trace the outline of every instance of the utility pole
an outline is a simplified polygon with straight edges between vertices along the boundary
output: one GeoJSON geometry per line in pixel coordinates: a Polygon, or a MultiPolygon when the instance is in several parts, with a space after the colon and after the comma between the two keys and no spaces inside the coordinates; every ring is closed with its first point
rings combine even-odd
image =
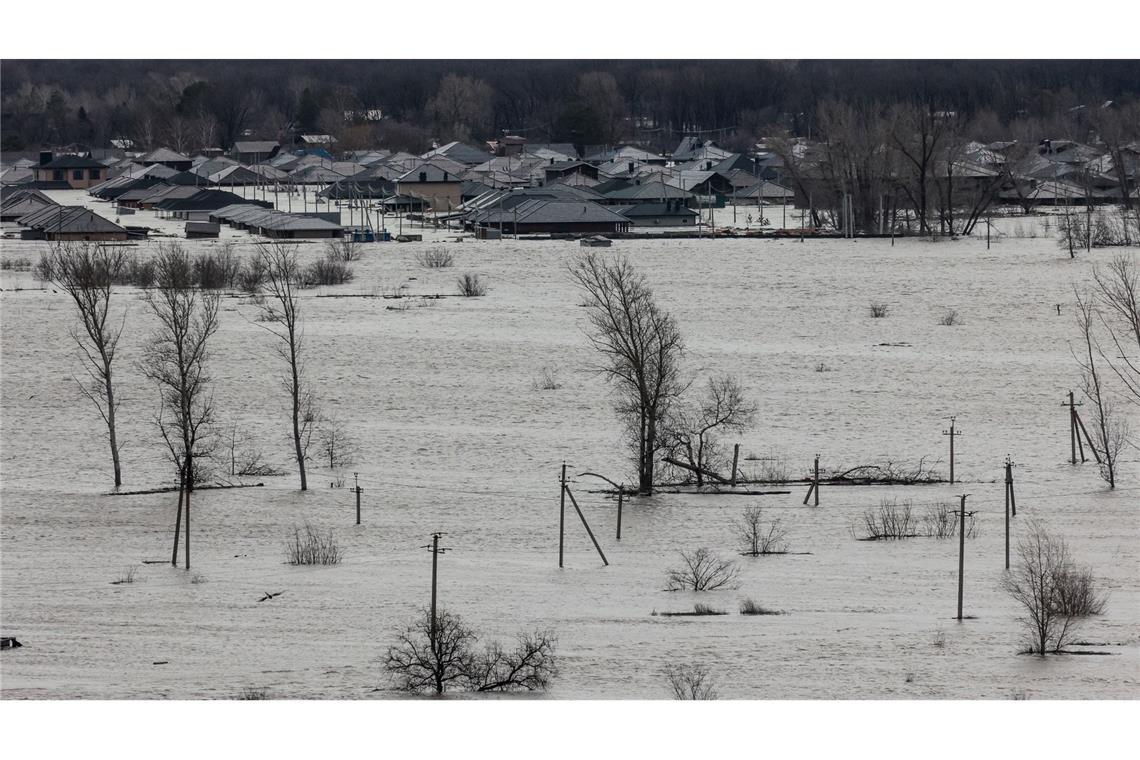
{"type": "Polygon", "coordinates": [[[616,540],[621,540],[621,535],[622,513],[624,494],[624,483],[619,486],[618,493],[617,529],[616,532],[616,540]]]}
{"type": "Polygon", "coordinates": [[[1013,494],[1012,473],[1012,462],[1009,456],[1007,455],[1005,466],[1005,568],[1007,571],[1010,566],[1010,529],[1011,507],[1013,494]]]}
{"type": "MultiPolygon", "coordinates": [[[[1076,465],[1077,449],[1079,440],[1076,416],[1076,406],[1082,405],[1082,402],[1075,402],[1073,392],[1070,390],[1068,394],[1069,402],[1062,402],[1062,406],[1069,406],[1069,412],[1070,433],[1071,453],[1071,464],[1076,465]]],[[[1081,448],[1081,458],[1082,464],[1085,460],[1083,446],[1081,448]]]]}
{"type": "Polygon", "coordinates": [[[358,473],[354,471],[354,486],[356,510],[356,525],[361,525],[361,494],[362,490],[359,485],[358,477],[358,473]]]}
{"type": "Polygon", "coordinates": [[[443,533],[437,532],[432,534],[432,545],[420,547],[429,550],[433,553],[432,566],[430,620],[430,640],[433,651],[438,657],[436,650],[437,636],[437,573],[438,555],[450,549],[439,547],[439,540],[443,533]]]}
{"type": "Polygon", "coordinates": [[[559,532],[559,567],[563,568],[564,540],[565,505],[566,483],[566,464],[564,461],[561,468],[560,485],[560,509],[559,532]]]}
{"type": "Polygon", "coordinates": [[[959,552],[958,585],[957,612],[957,620],[961,621],[963,618],[963,600],[964,546],[965,532],[966,528],[965,521],[967,514],[965,510],[966,499],[969,494],[962,494],[961,501],[958,529],[960,541],[959,552]]]}
{"type": "Polygon", "coordinates": [[[949,436],[950,442],[949,469],[950,467],[950,483],[955,483],[955,437],[962,435],[962,431],[955,431],[955,423],[956,417],[951,416],[949,430],[943,430],[941,434],[949,436]]]}

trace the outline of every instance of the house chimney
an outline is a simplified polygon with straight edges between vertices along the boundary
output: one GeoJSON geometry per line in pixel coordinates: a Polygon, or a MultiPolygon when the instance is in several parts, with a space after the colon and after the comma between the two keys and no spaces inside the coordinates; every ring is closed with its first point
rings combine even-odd
{"type": "Polygon", "coordinates": [[[39,165],[41,166],[45,165],[49,163],[53,160],[54,156],[52,151],[41,151],[39,154],[39,165]]]}

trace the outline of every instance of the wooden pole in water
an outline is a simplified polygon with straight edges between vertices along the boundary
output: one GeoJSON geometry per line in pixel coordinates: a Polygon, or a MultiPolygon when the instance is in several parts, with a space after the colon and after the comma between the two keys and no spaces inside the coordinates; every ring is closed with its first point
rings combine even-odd
{"type": "Polygon", "coordinates": [[[1012,462],[1010,459],[1008,467],[1009,491],[1010,508],[1011,516],[1016,518],[1016,502],[1014,480],[1012,470],[1012,462]]]}
{"type": "Polygon", "coordinates": [[[358,473],[354,472],[354,480],[355,484],[354,489],[355,493],[356,513],[356,525],[361,525],[361,490],[358,479],[358,473]]]}
{"type": "Polygon", "coordinates": [[[592,542],[599,554],[604,564],[608,567],[608,561],[603,552],[577,503],[572,491],[566,486],[564,486],[564,491],[570,498],[571,502],[587,532],[592,542]]]}
{"type": "Polygon", "coordinates": [[[963,433],[955,429],[955,425],[956,417],[952,416],[950,418],[951,422],[949,427],[949,431],[942,431],[942,435],[948,435],[950,439],[950,456],[949,461],[950,483],[955,483],[955,438],[963,433]]]}
{"type": "Polygon", "coordinates": [[[1077,447],[1077,428],[1075,414],[1075,405],[1074,394],[1071,390],[1068,394],[1069,400],[1067,404],[1063,402],[1062,406],[1069,406],[1069,411],[1071,454],[1071,464],[1076,465],[1077,447]]]}
{"type": "Polygon", "coordinates": [[[813,484],[814,506],[819,506],[819,487],[820,483],[819,466],[819,455],[817,454],[814,460],[814,477],[813,484]]]}
{"type": "Polygon", "coordinates": [[[560,480],[560,511],[559,534],[559,568],[563,567],[564,528],[565,503],[566,485],[566,465],[564,461],[562,465],[560,480]]]}
{"type": "Polygon", "coordinates": [[[963,618],[963,592],[964,554],[965,518],[966,516],[965,507],[967,495],[963,494],[961,497],[961,503],[958,530],[960,539],[959,554],[958,591],[957,618],[960,622],[963,618]]]}
{"type": "Polygon", "coordinates": [[[730,481],[731,487],[735,488],[737,483],[737,472],[740,448],[740,443],[734,444],[734,449],[732,469],[730,481]]]}
{"type": "Polygon", "coordinates": [[[432,551],[433,555],[432,564],[431,607],[430,634],[431,645],[434,651],[436,644],[437,618],[437,569],[439,550],[438,546],[440,533],[433,534],[432,551]]]}
{"type": "Polygon", "coordinates": [[[1010,462],[1007,456],[1005,467],[1005,543],[1005,569],[1008,570],[1010,566],[1010,529],[1011,479],[1011,473],[1010,462]]]}
{"type": "Polygon", "coordinates": [[[617,523],[616,539],[620,541],[621,537],[622,513],[623,509],[624,487],[624,483],[618,488],[618,500],[617,523]]]}

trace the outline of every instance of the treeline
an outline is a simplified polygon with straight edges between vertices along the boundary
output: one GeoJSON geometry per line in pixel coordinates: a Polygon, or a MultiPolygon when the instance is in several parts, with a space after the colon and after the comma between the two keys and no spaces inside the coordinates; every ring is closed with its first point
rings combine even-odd
{"type": "Polygon", "coordinates": [[[891,103],[920,100],[1006,126],[1023,119],[1066,120],[1074,107],[1135,98],[1140,87],[1140,61],[794,61],[730,60],[352,61],[206,61],[6,61],[1,84],[4,150],[33,150],[44,144],[85,143],[101,147],[122,136],[145,148],[161,144],[184,150],[228,146],[246,134],[275,139],[293,129],[334,134],[345,149],[376,145],[421,152],[434,140],[484,140],[510,131],[534,140],[592,145],[628,140],[671,149],[681,134],[702,133],[723,143],[745,143],[774,124],[805,137],[818,129],[816,103],[829,99],[891,103]],[[383,121],[369,120],[377,108],[383,112],[383,121]]]}

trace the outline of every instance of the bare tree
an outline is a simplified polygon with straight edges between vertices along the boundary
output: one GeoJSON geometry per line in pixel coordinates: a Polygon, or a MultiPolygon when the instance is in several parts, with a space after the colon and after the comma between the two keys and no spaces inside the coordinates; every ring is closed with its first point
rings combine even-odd
{"type": "Polygon", "coordinates": [[[120,444],[117,439],[116,422],[117,402],[113,382],[113,364],[120,336],[125,325],[126,310],[118,324],[109,321],[113,282],[121,276],[126,260],[124,248],[95,245],[88,242],[70,242],[55,249],[42,263],[41,272],[48,275],[53,283],[70,296],[76,305],[81,329],[74,327],[69,331],[78,348],[89,380],[77,382],[82,393],[93,403],[106,425],[111,453],[115,489],[121,486],[120,444]]]}
{"type": "Polygon", "coordinates": [[[196,481],[195,458],[208,454],[206,434],[214,419],[212,398],[208,391],[209,378],[205,370],[208,340],[218,329],[219,293],[193,289],[193,270],[190,257],[178,243],[160,245],[156,257],[156,287],[146,292],[146,301],[159,321],[159,326],[147,345],[142,362],[143,373],[159,386],[161,401],[160,412],[156,421],[179,466],[179,501],[172,564],[177,564],[178,534],[184,504],[185,510],[185,567],[189,569],[190,494],[196,481]]]}
{"type": "Polygon", "coordinates": [[[697,664],[678,664],[666,666],[665,672],[675,699],[680,700],[714,700],[719,697],[707,666],[697,664]]]}
{"type": "Polygon", "coordinates": [[[771,554],[781,554],[787,552],[786,532],[779,519],[764,521],[761,506],[750,506],[745,508],[736,526],[737,535],[744,548],[743,553],[752,556],[771,554]]]}
{"type": "Polygon", "coordinates": [[[1002,580],[1003,587],[1023,608],[1024,616],[1020,619],[1030,637],[1030,652],[1042,655],[1052,652],[1059,652],[1071,641],[1080,617],[1101,612],[1105,602],[1092,587],[1090,573],[1075,566],[1063,539],[1053,537],[1037,524],[1033,524],[1028,534],[1019,541],[1017,549],[1019,561],[1002,580]]]}
{"type": "Polygon", "coordinates": [[[352,464],[357,448],[355,440],[348,432],[346,426],[339,417],[333,415],[320,421],[317,432],[319,450],[322,458],[327,460],[329,470],[352,464]]]}
{"type": "Polygon", "coordinates": [[[444,610],[437,611],[433,638],[431,612],[425,608],[416,620],[398,635],[397,643],[389,647],[384,668],[396,678],[399,689],[415,692],[433,692],[438,695],[453,687],[475,691],[545,690],[558,673],[554,651],[557,640],[552,633],[545,631],[519,635],[515,648],[509,651],[496,641],[489,644],[481,655],[473,651],[478,635],[463,623],[459,616],[444,610]]]}
{"type": "Polygon", "coordinates": [[[300,490],[307,491],[307,479],[305,462],[308,444],[314,419],[304,371],[303,326],[301,322],[299,291],[303,271],[297,261],[295,247],[281,242],[260,246],[257,254],[263,265],[267,295],[261,306],[265,320],[259,323],[278,338],[276,349],[278,356],[288,365],[282,382],[290,397],[293,444],[300,478],[300,490]]]}
{"type": "Polygon", "coordinates": [[[692,467],[698,487],[704,484],[704,471],[716,471],[724,458],[718,439],[720,431],[741,432],[753,423],[758,406],[746,398],[737,378],[726,375],[709,379],[703,395],[695,405],[677,404],[671,408],[664,425],[662,435],[664,445],[673,457],[678,457],[692,467]]]}
{"type": "Polygon", "coordinates": [[[439,610],[436,616],[434,637],[430,610],[423,610],[417,620],[397,635],[397,643],[388,648],[385,666],[387,671],[396,677],[400,689],[413,692],[431,691],[438,695],[443,693],[453,683],[463,683],[472,669],[472,646],[476,640],[475,632],[466,626],[459,617],[445,610],[439,610]]]}
{"type": "Polygon", "coordinates": [[[1123,449],[1128,445],[1130,434],[1127,417],[1119,413],[1105,385],[1096,360],[1097,355],[1103,357],[1104,353],[1094,332],[1094,317],[1096,313],[1092,298],[1076,293],[1078,325],[1084,345],[1081,354],[1073,353],[1083,371],[1082,390],[1091,404],[1093,415],[1092,446],[1098,451],[1101,475],[1111,488],[1115,488],[1116,464],[1123,449]]]}
{"type": "Polygon", "coordinates": [[[1117,257],[1104,269],[1094,266],[1094,279],[1097,290],[1096,296],[1102,308],[1097,310],[1097,314],[1115,349],[1115,357],[1100,352],[1101,357],[1120,381],[1125,392],[1125,398],[1135,404],[1140,404],[1140,355],[1130,357],[1128,353],[1134,341],[1140,348],[1140,305],[1137,297],[1140,292],[1140,281],[1134,260],[1122,255],[1117,257]],[[1122,320],[1125,326],[1122,332],[1118,326],[1122,320]]]}
{"type": "Polygon", "coordinates": [[[700,548],[695,550],[680,552],[683,563],[680,567],[667,570],[667,590],[673,591],[682,590],[705,591],[736,588],[740,569],[732,560],[723,560],[706,548],[700,548]]]}
{"type": "Polygon", "coordinates": [[[554,653],[557,639],[550,631],[537,631],[532,634],[522,634],[517,637],[515,647],[511,650],[505,650],[499,642],[492,642],[479,657],[475,658],[469,680],[472,689],[480,692],[495,691],[546,690],[558,674],[557,662],[554,653]]]}
{"type": "Polygon", "coordinates": [[[624,257],[608,262],[591,253],[570,264],[570,274],[586,294],[587,318],[591,329],[587,334],[590,344],[605,358],[600,370],[618,390],[617,411],[632,433],[632,447],[637,467],[640,493],[651,494],[654,486],[654,464],[660,441],[658,428],[670,405],[685,389],[679,365],[684,346],[679,330],[672,316],[658,306],[644,277],[624,257]]]}

